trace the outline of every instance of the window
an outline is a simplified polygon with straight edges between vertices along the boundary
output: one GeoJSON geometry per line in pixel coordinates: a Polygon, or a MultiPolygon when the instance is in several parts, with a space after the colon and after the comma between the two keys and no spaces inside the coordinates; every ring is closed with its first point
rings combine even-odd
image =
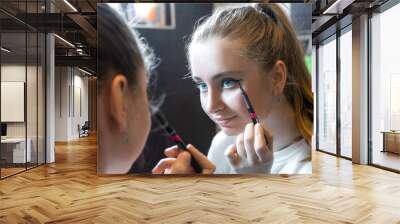
{"type": "Polygon", "coordinates": [[[398,54],[400,51],[400,45],[398,41],[400,37],[400,33],[398,29],[393,29],[398,26],[398,21],[400,21],[400,4],[399,4],[381,13],[373,15],[371,19],[371,73],[371,97],[370,101],[371,107],[370,115],[371,123],[372,156],[372,164],[378,165],[397,170],[400,170],[400,105],[399,101],[400,89],[400,64],[398,61],[398,54]]]}
{"type": "Polygon", "coordinates": [[[336,36],[331,36],[326,42],[319,46],[318,51],[318,94],[317,98],[318,102],[318,138],[317,149],[336,154],[336,134],[337,130],[336,125],[336,77],[336,36]]]}
{"type": "Polygon", "coordinates": [[[119,3],[109,3],[109,5],[120,13],[128,22],[132,27],[139,28],[167,29],[174,29],[176,24],[175,23],[175,7],[173,3],[137,3],[133,4],[119,3]]]}
{"type": "MultiPolygon", "coordinates": [[[[46,42],[44,33],[31,27],[23,25],[23,23],[19,26],[8,26],[4,23],[0,32],[0,41],[1,53],[0,64],[1,70],[0,81],[1,99],[8,99],[8,103],[3,100],[0,106],[1,115],[6,115],[1,117],[1,124],[5,129],[2,134],[2,138],[0,146],[0,178],[4,178],[11,175],[18,173],[45,163],[45,60],[46,56],[45,47],[46,42]],[[15,109],[10,109],[12,105],[15,109]],[[11,99],[15,100],[13,103],[11,99]]],[[[22,13],[39,13],[43,11],[44,1],[36,1],[34,2],[18,2],[18,6],[22,13]]],[[[11,22],[16,19],[0,11],[0,16],[2,20],[11,22]]],[[[4,5],[14,5],[16,2],[9,2],[4,5]]]]}
{"type": "Polygon", "coordinates": [[[348,29],[345,29],[340,37],[340,154],[345,157],[352,158],[352,37],[351,26],[349,26],[348,29]]]}

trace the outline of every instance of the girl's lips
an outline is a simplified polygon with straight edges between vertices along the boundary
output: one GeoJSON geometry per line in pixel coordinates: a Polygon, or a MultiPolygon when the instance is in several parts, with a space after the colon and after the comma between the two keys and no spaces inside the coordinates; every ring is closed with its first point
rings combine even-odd
{"type": "Polygon", "coordinates": [[[227,126],[233,119],[237,117],[236,114],[235,116],[227,117],[215,118],[215,121],[222,126],[227,126]]]}

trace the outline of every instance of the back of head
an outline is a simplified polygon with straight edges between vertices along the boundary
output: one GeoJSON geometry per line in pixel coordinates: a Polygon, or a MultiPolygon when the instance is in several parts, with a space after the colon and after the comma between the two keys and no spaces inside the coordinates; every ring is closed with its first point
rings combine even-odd
{"type": "Polygon", "coordinates": [[[126,173],[137,158],[142,150],[150,128],[150,115],[148,109],[148,105],[145,80],[145,72],[150,72],[152,51],[143,43],[143,39],[138,38],[137,34],[119,14],[119,13],[106,4],[98,4],[98,78],[97,82],[98,96],[97,106],[98,148],[98,164],[97,168],[99,173],[126,173]]]}
{"type": "Polygon", "coordinates": [[[275,64],[277,60],[281,60],[285,63],[287,71],[287,81],[284,90],[284,95],[294,110],[296,118],[296,124],[300,132],[310,145],[311,140],[313,121],[313,97],[311,89],[311,78],[304,62],[304,54],[291,23],[281,8],[275,4],[257,4],[254,6],[248,6],[236,8],[226,8],[217,11],[200,23],[196,28],[192,35],[188,48],[188,54],[190,54],[190,48],[195,43],[205,41],[212,38],[219,38],[237,42],[241,47],[241,54],[249,59],[256,60],[264,70],[270,70],[275,64]]]}
{"type": "Polygon", "coordinates": [[[137,75],[144,69],[149,67],[150,60],[146,60],[146,48],[145,44],[141,42],[134,30],[130,28],[121,16],[119,16],[117,11],[116,11],[106,4],[98,4],[98,17],[97,21],[98,31],[98,80],[99,90],[101,90],[105,83],[112,79],[115,74],[121,74],[125,75],[130,86],[133,87],[137,84],[137,75]]]}

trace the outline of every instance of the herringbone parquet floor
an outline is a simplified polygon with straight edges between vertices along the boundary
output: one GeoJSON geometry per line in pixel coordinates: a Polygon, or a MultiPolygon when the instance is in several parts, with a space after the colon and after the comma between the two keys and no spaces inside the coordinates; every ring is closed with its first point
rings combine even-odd
{"type": "Polygon", "coordinates": [[[96,176],[96,142],[93,136],[85,139],[67,144],[58,144],[56,148],[56,163],[39,167],[21,174],[0,181],[0,223],[179,223],[375,223],[400,223],[400,175],[368,166],[352,165],[351,162],[318,152],[313,152],[313,176],[266,176],[172,177],[156,177],[96,176]]]}

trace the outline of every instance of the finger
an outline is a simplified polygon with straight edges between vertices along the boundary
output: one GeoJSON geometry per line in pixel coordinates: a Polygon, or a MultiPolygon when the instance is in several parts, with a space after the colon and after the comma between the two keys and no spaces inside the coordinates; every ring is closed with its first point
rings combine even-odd
{"type": "Polygon", "coordinates": [[[177,145],[173,146],[172,146],[168,148],[167,147],[164,151],[164,154],[168,157],[172,158],[176,158],[179,154],[181,150],[179,149],[177,145]]]}
{"type": "Polygon", "coordinates": [[[254,165],[258,163],[259,161],[257,156],[255,152],[254,145],[254,124],[252,123],[250,123],[246,125],[246,126],[244,134],[244,144],[247,157],[247,160],[250,165],[254,165]]]}
{"type": "Polygon", "coordinates": [[[192,168],[190,163],[191,159],[191,157],[190,153],[186,151],[182,151],[178,156],[176,159],[175,163],[173,164],[169,170],[169,173],[172,174],[190,174],[194,173],[194,169],[192,168]]]}
{"type": "Polygon", "coordinates": [[[237,152],[236,146],[237,145],[233,144],[226,149],[224,154],[226,158],[227,159],[231,166],[236,166],[238,165],[240,161],[239,156],[237,152]]]}
{"type": "Polygon", "coordinates": [[[191,157],[190,153],[186,151],[182,151],[181,154],[180,152],[177,158],[177,161],[181,164],[182,164],[186,167],[190,166],[191,157]]]}
{"type": "MultiPolygon", "coordinates": [[[[255,135],[254,148],[258,158],[261,162],[266,162],[270,160],[272,155],[272,147],[271,149],[268,145],[267,147],[266,137],[266,133],[263,128],[258,122],[255,126],[255,135]]],[[[270,134],[271,138],[273,137],[270,134]]]]}
{"type": "Polygon", "coordinates": [[[155,174],[162,174],[164,173],[166,169],[170,168],[174,163],[177,160],[174,158],[163,158],[165,159],[161,159],[156,166],[152,169],[152,173],[155,174]]]}
{"type": "Polygon", "coordinates": [[[210,161],[208,159],[205,155],[192,145],[188,143],[187,148],[187,149],[193,157],[199,164],[203,169],[202,172],[204,174],[212,174],[215,170],[215,165],[210,161]]]}
{"type": "Polygon", "coordinates": [[[238,159],[242,160],[246,160],[246,153],[244,143],[244,138],[243,133],[242,133],[238,135],[236,139],[236,147],[237,153],[240,158],[238,159]]]}

